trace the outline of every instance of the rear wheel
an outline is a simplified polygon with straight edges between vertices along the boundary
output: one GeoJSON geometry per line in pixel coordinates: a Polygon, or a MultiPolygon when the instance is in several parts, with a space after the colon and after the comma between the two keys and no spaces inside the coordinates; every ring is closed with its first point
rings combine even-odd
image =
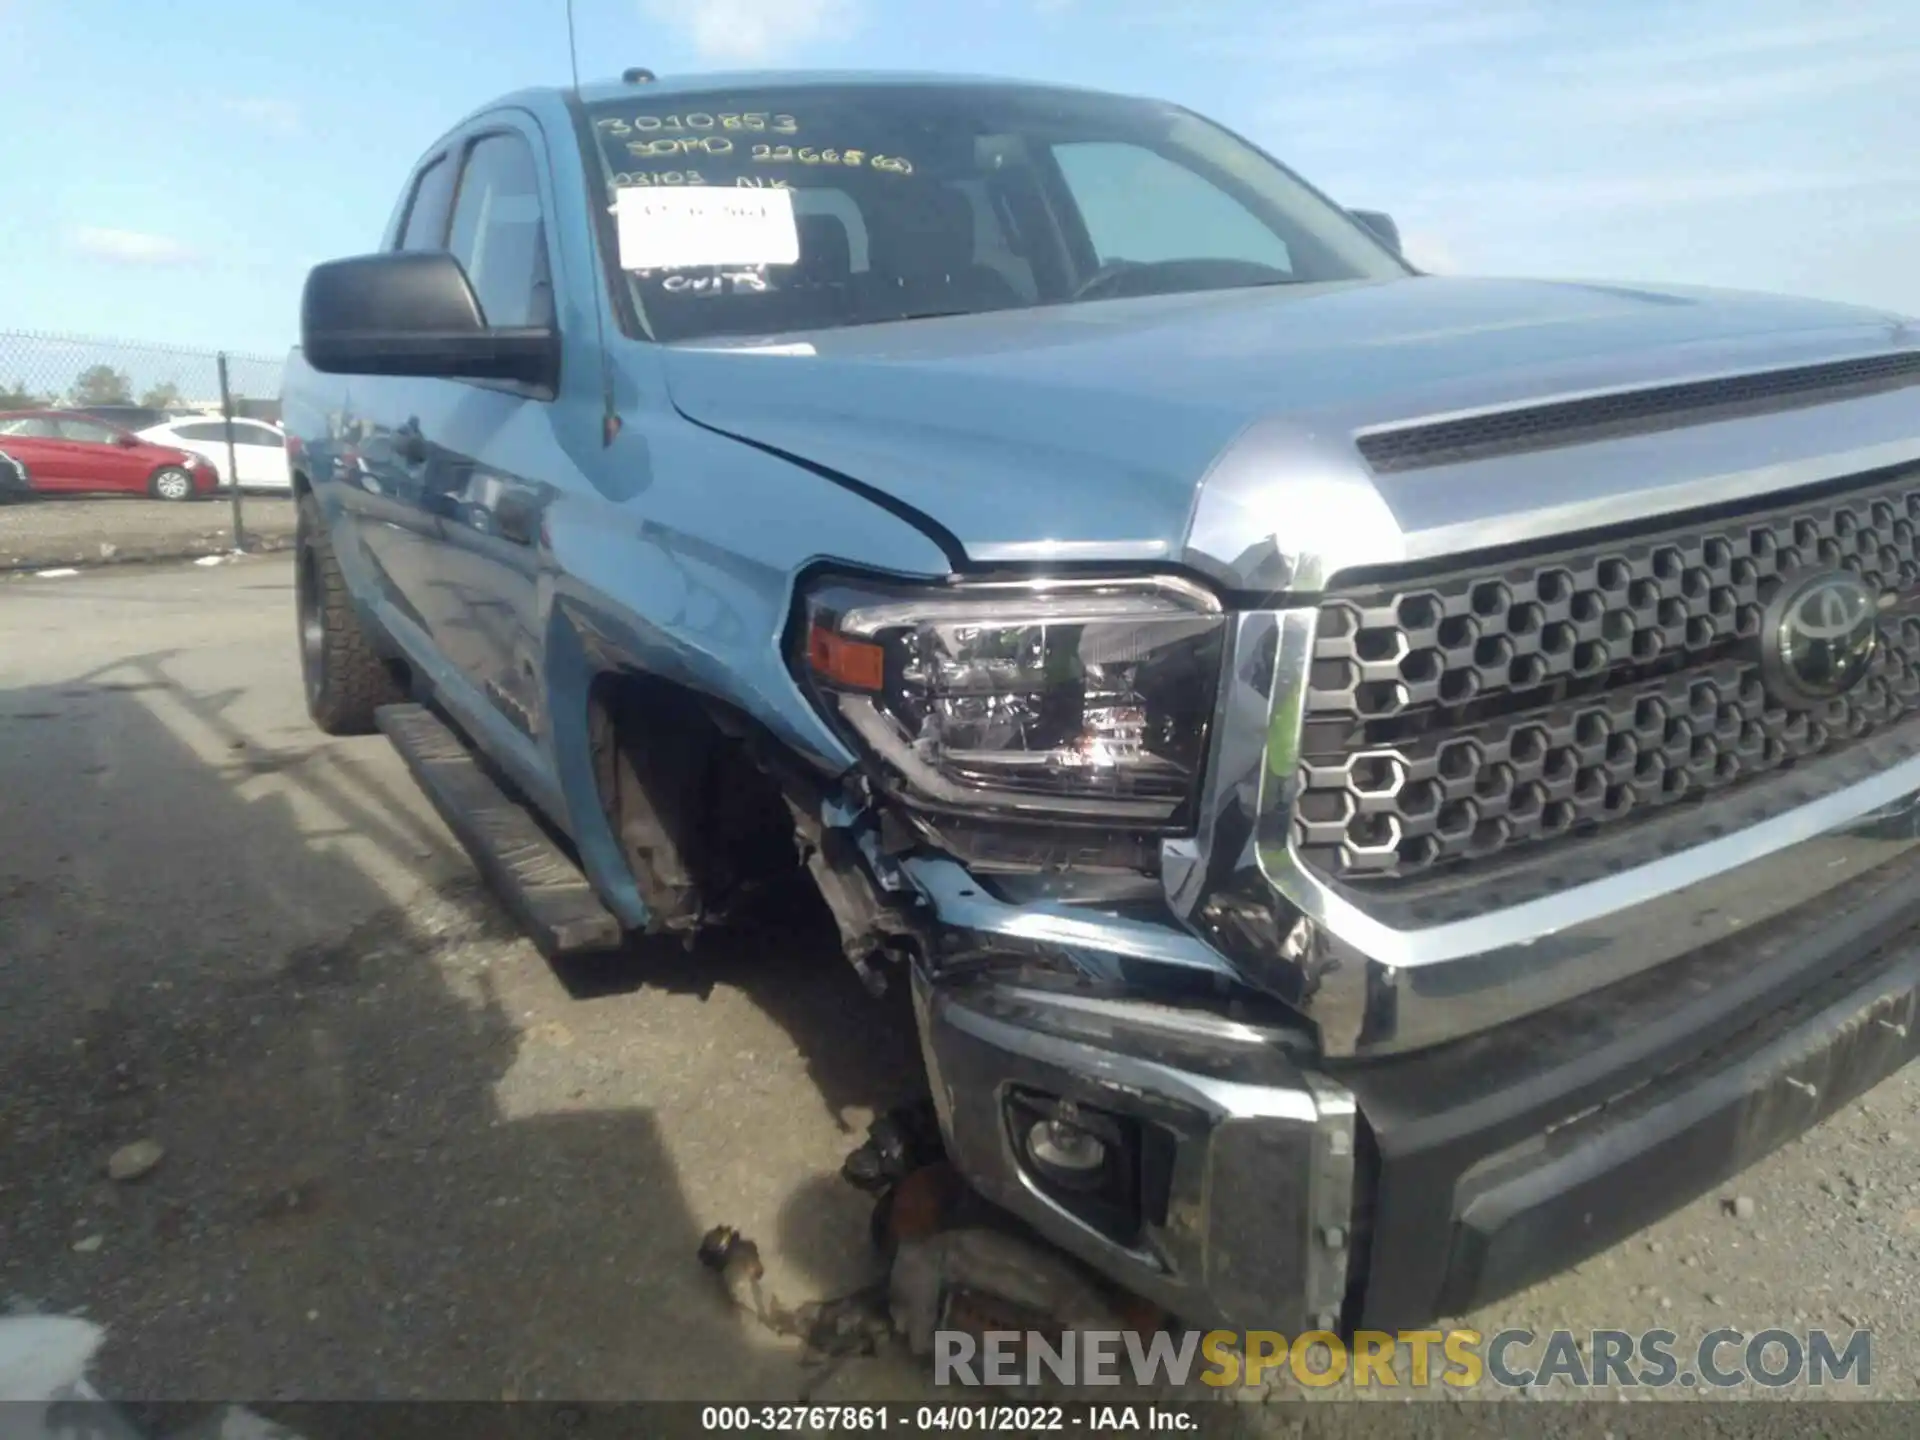
{"type": "Polygon", "coordinates": [[[31,494],[31,481],[24,463],[5,451],[0,451],[0,504],[29,498],[31,494]]]}
{"type": "Polygon", "coordinates": [[[335,735],[366,734],[375,730],[375,710],[407,698],[393,666],[378,654],[354,609],[317,504],[310,494],[300,497],[296,529],[296,602],[302,674],[309,713],[320,730],[335,735]]]}
{"type": "Polygon", "coordinates": [[[194,498],[194,485],[192,476],[183,468],[176,466],[165,466],[155,471],[150,479],[150,491],[154,498],[170,501],[184,501],[194,498]]]}

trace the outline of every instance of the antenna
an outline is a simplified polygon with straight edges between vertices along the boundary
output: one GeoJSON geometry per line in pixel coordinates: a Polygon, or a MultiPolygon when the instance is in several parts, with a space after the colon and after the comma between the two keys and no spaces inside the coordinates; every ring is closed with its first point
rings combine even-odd
{"type": "Polygon", "coordinates": [[[565,11],[572,87],[577,99],[579,88],[579,76],[578,53],[573,0],[566,0],[565,11]]]}
{"type": "MultiPolygon", "coordinates": [[[[604,298],[597,287],[593,310],[596,342],[601,373],[603,408],[602,436],[603,448],[610,446],[618,434],[621,423],[616,409],[610,357],[607,348],[602,304],[604,298]]],[[[565,7],[567,36],[573,98],[576,108],[581,104],[577,38],[573,0],[566,0],[565,7]]],[[[588,122],[588,135],[593,138],[591,148],[598,147],[594,127],[588,122]]],[[[599,244],[602,231],[596,224],[593,235],[594,243],[599,244]]]]}

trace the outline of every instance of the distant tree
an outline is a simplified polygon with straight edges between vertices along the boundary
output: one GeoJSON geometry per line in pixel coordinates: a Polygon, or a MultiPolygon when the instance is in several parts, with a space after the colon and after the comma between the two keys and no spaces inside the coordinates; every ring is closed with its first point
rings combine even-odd
{"type": "Polygon", "coordinates": [[[28,409],[37,408],[46,403],[46,399],[26,386],[23,382],[16,379],[11,385],[0,386],[0,409],[28,409]]]}
{"type": "Polygon", "coordinates": [[[76,377],[70,392],[70,403],[75,406],[83,406],[132,403],[131,379],[124,373],[105,364],[96,364],[85,369],[76,377]]]}
{"type": "Polygon", "coordinates": [[[146,407],[163,410],[177,407],[182,404],[182,395],[177,385],[170,381],[162,381],[149,386],[142,394],[138,403],[146,407]]]}

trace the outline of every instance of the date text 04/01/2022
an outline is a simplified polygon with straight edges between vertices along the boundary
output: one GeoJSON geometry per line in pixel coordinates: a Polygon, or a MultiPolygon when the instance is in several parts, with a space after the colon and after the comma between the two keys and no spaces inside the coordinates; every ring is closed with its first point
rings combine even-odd
{"type": "Polygon", "coordinates": [[[1198,1414],[1182,1407],[1119,1404],[1039,1405],[938,1404],[930,1405],[719,1405],[702,1407],[701,1429],[711,1432],[874,1432],[896,1430],[909,1433],[970,1432],[1023,1434],[1078,1431],[1104,1434],[1125,1431],[1184,1433],[1199,1429],[1198,1414]]]}

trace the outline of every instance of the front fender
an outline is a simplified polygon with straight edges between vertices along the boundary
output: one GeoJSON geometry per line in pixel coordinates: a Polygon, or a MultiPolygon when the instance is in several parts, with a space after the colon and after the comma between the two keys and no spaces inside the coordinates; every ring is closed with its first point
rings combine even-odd
{"type": "Polygon", "coordinates": [[[664,680],[741,713],[807,765],[828,775],[847,769],[855,759],[807,700],[787,667],[782,645],[798,579],[810,567],[826,560],[903,577],[937,578],[951,569],[941,547],[912,524],[828,478],[721,435],[660,414],[625,427],[604,455],[608,472],[626,477],[615,496],[601,489],[556,496],[544,519],[549,558],[542,597],[552,767],[568,811],[568,828],[592,881],[625,924],[640,926],[647,916],[598,793],[589,725],[590,690],[603,674],[636,674],[664,680]]]}

